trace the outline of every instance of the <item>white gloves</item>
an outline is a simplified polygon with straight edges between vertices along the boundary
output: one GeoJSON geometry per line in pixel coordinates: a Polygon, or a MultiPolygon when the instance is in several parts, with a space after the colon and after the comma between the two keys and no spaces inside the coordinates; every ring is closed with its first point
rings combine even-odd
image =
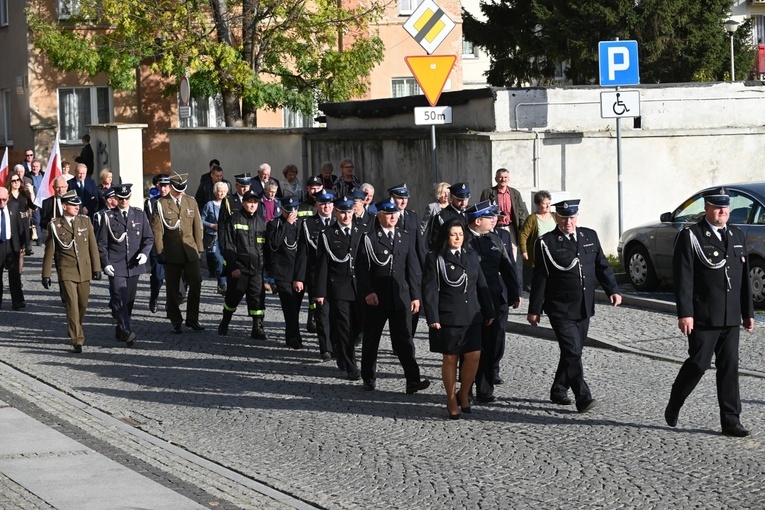
{"type": "Polygon", "coordinates": [[[103,271],[106,275],[110,277],[114,277],[115,273],[114,272],[114,267],[111,265],[107,265],[109,266],[104,267],[103,271]]]}
{"type": "Polygon", "coordinates": [[[148,259],[148,258],[145,254],[141,253],[140,252],[137,256],[137,261],[138,265],[142,265],[145,264],[148,259]]]}

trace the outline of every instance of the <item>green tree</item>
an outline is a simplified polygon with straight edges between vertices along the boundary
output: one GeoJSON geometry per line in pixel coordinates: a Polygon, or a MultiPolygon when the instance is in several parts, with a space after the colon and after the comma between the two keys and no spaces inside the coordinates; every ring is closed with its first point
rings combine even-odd
{"type": "MultiPolygon", "coordinates": [[[[309,115],[315,113],[315,104],[324,101],[343,101],[366,93],[370,71],[383,60],[383,43],[377,35],[370,32],[370,24],[382,16],[383,6],[373,1],[369,6],[345,7],[337,0],[79,0],[79,11],[65,22],[59,22],[45,0],[32,0],[26,9],[33,45],[47,56],[54,68],[63,71],[73,71],[93,76],[105,72],[112,87],[119,90],[132,90],[137,86],[136,69],[142,64],[163,76],[179,78],[189,72],[192,94],[203,96],[222,94],[226,126],[257,126],[257,109],[289,107],[309,115]]],[[[173,85],[167,92],[176,92],[173,85]]]]}
{"type": "MultiPolygon", "coordinates": [[[[617,39],[637,39],[640,55],[640,75],[642,83],[659,83],[720,80],[730,76],[729,37],[722,27],[732,7],[732,0],[493,0],[481,2],[480,9],[486,20],[481,21],[463,9],[463,32],[466,39],[490,53],[491,65],[487,75],[488,82],[495,86],[518,86],[530,83],[549,83],[554,76],[555,64],[567,63],[567,77],[575,84],[592,84],[598,82],[598,41],[617,39]]],[[[751,43],[752,20],[748,20],[739,27],[734,36],[737,79],[746,78],[753,64],[754,53],[751,43]]]]}

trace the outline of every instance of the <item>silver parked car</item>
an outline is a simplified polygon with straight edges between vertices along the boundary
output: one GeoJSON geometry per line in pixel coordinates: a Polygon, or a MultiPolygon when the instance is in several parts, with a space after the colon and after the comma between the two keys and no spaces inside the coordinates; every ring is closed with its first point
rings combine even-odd
{"type": "Polygon", "coordinates": [[[721,187],[730,197],[730,214],[729,223],[734,224],[744,232],[747,241],[750,269],[750,278],[755,306],[765,307],[765,182],[750,182],[713,187],[701,190],[686,200],[672,212],[663,213],[660,217],[660,222],[638,227],[625,231],[621,237],[618,247],[618,254],[634,288],[643,291],[655,290],[662,280],[672,280],[672,258],[675,241],[678,234],[683,228],[701,220],[704,215],[704,202],[703,195],[713,191],[721,192],[721,187]]]}

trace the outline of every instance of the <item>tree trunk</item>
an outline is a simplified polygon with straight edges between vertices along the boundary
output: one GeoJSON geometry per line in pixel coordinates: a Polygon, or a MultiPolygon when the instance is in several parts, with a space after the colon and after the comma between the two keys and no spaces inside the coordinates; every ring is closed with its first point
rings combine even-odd
{"type": "Polygon", "coordinates": [[[244,125],[248,127],[257,127],[257,109],[247,105],[243,105],[242,109],[242,113],[243,121],[244,125]]]}
{"type": "Polygon", "coordinates": [[[218,42],[227,44],[227,45],[231,46],[231,39],[228,10],[226,0],[210,0],[211,5],[216,28],[218,42]]]}
{"type": "Polygon", "coordinates": [[[240,101],[238,95],[230,91],[222,91],[223,100],[224,118],[227,127],[243,127],[241,110],[240,109],[240,101]]]}

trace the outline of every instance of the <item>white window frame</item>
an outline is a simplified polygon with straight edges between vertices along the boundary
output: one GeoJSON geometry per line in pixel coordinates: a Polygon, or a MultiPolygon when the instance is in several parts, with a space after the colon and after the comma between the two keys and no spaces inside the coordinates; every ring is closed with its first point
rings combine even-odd
{"type": "Polygon", "coordinates": [[[462,40],[462,59],[473,59],[478,58],[478,50],[477,46],[473,43],[466,40],[463,33],[462,40]],[[469,52],[466,52],[466,46],[468,46],[470,50],[469,52]]]}
{"type": "Polygon", "coordinates": [[[417,8],[422,1],[423,0],[398,0],[398,10],[400,16],[408,16],[412,14],[417,8]]]}
{"type": "Polygon", "coordinates": [[[8,0],[0,0],[0,27],[6,27],[9,25],[8,16],[8,0]]]}
{"type": "Polygon", "coordinates": [[[102,123],[113,122],[114,118],[113,92],[109,87],[103,86],[86,86],[82,87],[60,87],[57,91],[58,108],[57,106],[59,133],[61,144],[80,144],[82,135],[87,132],[87,126],[102,123]],[[76,90],[87,90],[90,110],[90,118],[85,120],[84,125],[80,127],[77,131],[72,133],[76,138],[65,138],[67,129],[64,129],[64,119],[62,119],[62,93],[67,93],[76,90]],[[98,91],[108,90],[108,105],[104,105],[108,112],[108,118],[99,119],[98,91]]]}
{"type": "Polygon", "coordinates": [[[9,89],[0,89],[0,143],[4,143],[7,147],[14,144],[11,138],[11,90],[9,89]]]}
{"type": "Polygon", "coordinates": [[[416,95],[422,95],[423,92],[419,85],[414,77],[392,77],[391,80],[391,98],[404,97],[408,97],[416,95]],[[401,82],[401,84],[405,87],[409,93],[401,95],[396,95],[396,88],[397,82],[401,82]]]}
{"type": "Polygon", "coordinates": [[[70,17],[78,15],[80,12],[80,0],[57,0],[57,14],[59,20],[66,20],[70,19],[70,17]]]}
{"type": "MultiPolygon", "coordinates": [[[[206,97],[192,96],[189,101],[189,106],[191,110],[191,117],[180,119],[179,123],[179,127],[183,128],[202,127],[225,127],[225,120],[223,108],[223,100],[221,94],[211,97],[206,97]]],[[[179,106],[181,105],[179,98],[179,106]]]]}

